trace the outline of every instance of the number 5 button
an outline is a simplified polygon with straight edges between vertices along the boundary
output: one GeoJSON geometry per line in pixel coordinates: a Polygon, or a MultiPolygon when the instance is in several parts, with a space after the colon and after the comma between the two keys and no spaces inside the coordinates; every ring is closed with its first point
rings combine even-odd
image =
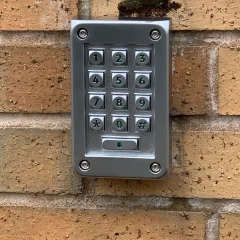
{"type": "Polygon", "coordinates": [[[151,97],[149,96],[135,96],[135,99],[136,109],[141,110],[150,110],[151,106],[151,97]]]}
{"type": "Polygon", "coordinates": [[[149,65],[150,63],[150,51],[136,51],[135,54],[135,61],[136,65],[144,66],[145,65],[149,65]]]}
{"type": "Polygon", "coordinates": [[[114,87],[119,88],[126,87],[127,83],[127,73],[112,73],[112,83],[114,87]]]}
{"type": "Polygon", "coordinates": [[[150,73],[135,73],[135,79],[136,87],[141,88],[150,88],[150,73]]]}
{"type": "Polygon", "coordinates": [[[90,94],[89,99],[89,104],[91,109],[104,109],[104,95],[96,95],[90,94]]]}

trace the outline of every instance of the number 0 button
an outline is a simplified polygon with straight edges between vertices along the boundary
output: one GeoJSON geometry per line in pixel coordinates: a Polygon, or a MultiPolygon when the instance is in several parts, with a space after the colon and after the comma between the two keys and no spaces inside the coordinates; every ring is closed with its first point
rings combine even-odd
{"type": "Polygon", "coordinates": [[[127,73],[112,73],[112,83],[114,87],[119,88],[126,87],[127,83],[127,73]]]}
{"type": "Polygon", "coordinates": [[[112,98],[112,103],[113,109],[118,110],[127,109],[127,95],[113,95],[112,98]]]}
{"type": "Polygon", "coordinates": [[[114,65],[126,65],[127,53],[126,51],[112,51],[112,61],[114,65]]]}
{"type": "Polygon", "coordinates": [[[135,61],[136,65],[144,66],[145,65],[149,65],[150,63],[150,51],[136,51],[135,54],[135,61]]]}
{"type": "Polygon", "coordinates": [[[89,99],[89,104],[91,109],[103,109],[104,107],[104,95],[96,95],[90,94],[89,99]]]}
{"type": "Polygon", "coordinates": [[[102,72],[103,73],[98,73],[90,72],[89,75],[89,82],[90,86],[95,87],[102,87],[104,84],[104,73],[102,72]]]}
{"type": "Polygon", "coordinates": [[[148,73],[136,73],[135,76],[136,87],[141,88],[150,88],[150,74],[148,73]]]}
{"type": "Polygon", "coordinates": [[[120,132],[127,131],[127,117],[113,117],[113,129],[116,131],[120,132]]]}
{"type": "Polygon", "coordinates": [[[98,51],[90,50],[89,53],[89,61],[91,65],[103,65],[104,55],[104,51],[98,51]]]}

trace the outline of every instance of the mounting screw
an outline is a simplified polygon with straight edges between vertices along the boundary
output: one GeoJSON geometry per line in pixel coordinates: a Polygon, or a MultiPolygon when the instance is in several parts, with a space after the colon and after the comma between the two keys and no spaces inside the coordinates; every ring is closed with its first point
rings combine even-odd
{"type": "Polygon", "coordinates": [[[78,32],[78,34],[79,38],[84,39],[86,39],[88,35],[88,33],[86,29],[80,29],[78,32]]]}
{"type": "Polygon", "coordinates": [[[86,171],[88,171],[90,169],[90,165],[88,161],[84,160],[80,162],[80,166],[81,170],[86,171]]]}
{"type": "Polygon", "coordinates": [[[155,163],[151,164],[150,168],[153,173],[159,173],[161,169],[161,167],[159,163],[155,163]]]}
{"type": "Polygon", "coordinates": [[[150,34],[150,36],[152,39],[153,40],[159,40],[161,36],[161,34],[159,30],[152,30],[150,34]]]}

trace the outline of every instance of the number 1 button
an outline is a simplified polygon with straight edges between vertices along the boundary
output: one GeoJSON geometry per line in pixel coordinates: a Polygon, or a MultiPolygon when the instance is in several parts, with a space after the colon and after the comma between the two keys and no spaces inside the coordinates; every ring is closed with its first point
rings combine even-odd
{"type": "Polygon", "coordinates": [[[126,65],[127,52],[125,51],[112,51],[112,61],[114,65],[126,65]]]}
{"type": "Polygon", "coordinates": [[[150,51],[136,51],[135,54],[135,61],[136,65],[144,66],[145,65],[149,65],[150,63],[150,51]]]}
{"type": "Polygon", "coordinates": [[[103,58],[104,54],[104,51],[99,50],[99,51],[90,50],[89,53],[89,61],[91,65],[103,65],[103,61],[104,57],[103,58]]]}

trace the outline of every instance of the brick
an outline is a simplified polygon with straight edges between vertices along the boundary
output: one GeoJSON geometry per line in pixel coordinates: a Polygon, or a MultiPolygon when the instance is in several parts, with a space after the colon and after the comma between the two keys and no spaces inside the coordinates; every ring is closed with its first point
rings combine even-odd
{"type": "MultiPolygon", "coordinates": [[[[240,1],[225,0],[221,0],[211,1],[205,0],[193,1],[177,0],[178,3],[182,4],[181,8],[175,11],[169,12],[168,16],[172,18],[173,24],[173,30],[231,30],[240,29],[240,18],[238,9],[240,8],[240,1]]],[[[110,1],[106,0],[91,0],[91,15],[95,17],[104,16],[117,16],[118,14],[117,6],[120,1],[118,0],[114,0],[110,1]]]]}
{"type": "Polygon", "coordinates": [[[77,10],[78,12],[77,4],[78,0],[58,0],[54,1],[50,0],[40,0],[42,1],[28,0],[23,1],[21,0],[10,0],[12,1],[2,0],[0,7],[0,17],[1,21],[0,26],[0,30],[14,31],[39,30],[68,30],[70,27],[70,20],[77,17],[77,10]]]}
{"type": "Polygon", "coordinates": [[[240,132],[200,132],[194,131],[192,132],[187,132],[183,134],[183,146],[182,152],[183,158],[181,162],[181,167],[174,168],[172,174],[168,180],[149,181],[143,180],[123,180],[97,179],[95,193],[101,195],[122,195],[151,196],[153,195],[167,197],[176,197],[191,198],[195,197],[204,198],[219,198],[240,199],[240,187],[239,183],[240,171],[239,173],[240,165],[239,158],[240,132]]]}
{"type": "Polygon", "coordinates": [[[47,113],[70,112],[70,49],[62,47],[37,46],[7,47],[0,47],[0,112],[30,112],[47,113]]]}
{"type": "Polygon", "coordinates": [[[172,87],[173,95],[172,101],[173,107],[173,113],[183,115],[201,115],[206,114],[209,110],[208,86],[207,69],[207,49],[203,47],[174,47],[174,66],[173,83],[172,87]]]}
{"type": "Polygon", "coordinates": [[[219,240],[232,240],[239,239],[240,237],[240,214],[238,213],[235,214],[231,213],[224,213],[220,215],[219,240]]]}
{"type": "Polygon", "coordinates": [[[202,213],[190,213],[151,211],[138,211],[134,212],[122,211],[76,211],[71,211],[64,209],[53,209],[17,207],[0,207],[0,216],[1,230],[0,235],[1,239],[14,239],[18,240],[27,239],[63,239],[76,240],[80,238],[81,240],[100,239],[126,239],[130,240],[141,239],[168,239],[191,240],[203,240],[205,231],[205,218],[202,213]]]}
{"type": "Polygon", "coordinates": [[[0,129],[0,192],[24,192],[53,194],[64,193],[80,193],[81,187],[81,178],[74,173],[71,161],[71,139],[69,131],[57,130],[31,129],[12,128],[0,129]]]}
{"type": "Polygon", "coordinates": [[[239,70],[240,53],[239,48],[232,48],[234,49],[226,48],[220,48],[219,53],[219,109],[219,113],[223,115],[240,115],[240,98],[239,94],[240,84],[240,68],[239,70]]]}

